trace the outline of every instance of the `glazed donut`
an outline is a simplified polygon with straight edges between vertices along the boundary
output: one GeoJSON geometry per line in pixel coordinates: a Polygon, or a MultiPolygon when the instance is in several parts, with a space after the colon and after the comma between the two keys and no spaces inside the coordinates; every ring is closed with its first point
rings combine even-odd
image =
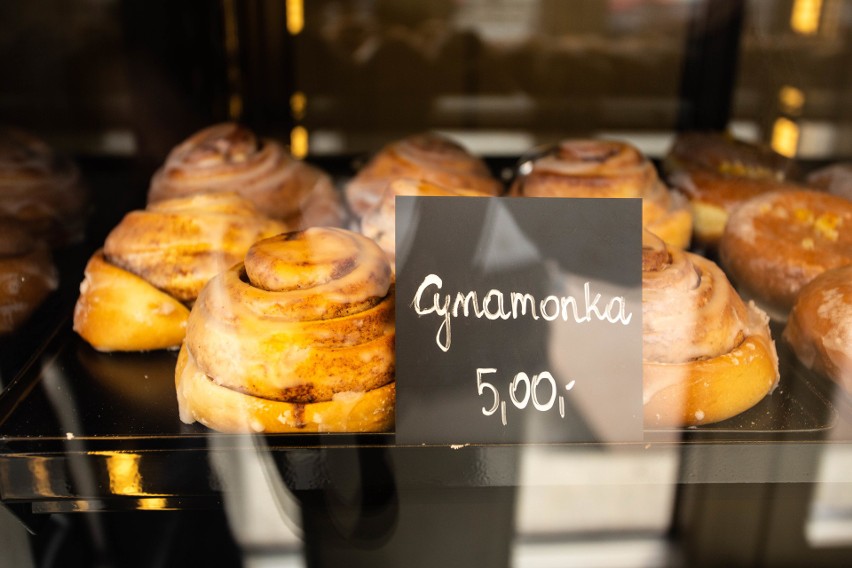
{"type": "Polygon", "coordinates": [[[702,132],[689,132],[678,135],[662,164],[664,175],[669,185],[684,194],[690,202],[694,219],[693,237],[697,244],[710,250],[715,250],[721,237],[730,214],[744,201],[766,192],[801,189],[802,187],[790,181],[793,171],[792,161],[766,147],[750,144],[722,133],[702,132]]]}
{"type": "Polygon", "coordinates": [[[756,300],[775,320],[784,321],[801,287],[826,270],[852,263],[852,202],[839,197],[815,191],[787,191],[766,194],[745,202],[731,216],[720,243],[720,261],[734,283],[743,294],[756,300]]]}
{"type": "Polygon", "coordinates": [[[814,171],[808,175],[807,180],[809,186],[820,189],[852,201],[852,163],[837,163],[814,171]]]}
{"type": "Polygon", "coordinates": [[[0,132],[0,216],[14,218],[23,223],[29,232],[39,240],[46,240],[49,244],[59,246],[79,242],[82,238],[88,203],[88,193],[81,181],[79,171],[73,162],[57,154],[41,140],[20,130],[4,128],[0,132]]]}
{"type": "Polygon", "coordinates": [[[503,189],[499,181],[492,177],[484,162],[471,154],[460,145],[446,137],[435,133],[422,133],[388,144],[369,161],[346,186],[345,195],[350,208],[357,217],[362,217],[377,205],[390,182],[395,179],[406,178],[425,181],[447,188],[462,188],[493,196],[501,194],[503,189]]]}
{"type": "Polygon", "coordinates": [[[285,224],[261,215],[250,202],[235,194],[215,193],[172,199],[149,205],[148,209],[129,212],[107,237],[103,250],[96,253],[87,265],[74,315],[74,329],[96,349],[104,351],[133,351],[178,347],[183,339],[189,306],[210,278],[241,260],[251,245],[258,240],[288,231],[285,224]]]}
{"type": "Polygon", "coordinates": [[[171,151],[162,167],[155,172],[149,188],[148,203],[155,203],[164,199],[211,192],[237,192],[254,203],[260,211],[270,217],[281,220],[295,228],[314,226],[341,226],[345,220],[345,211],[341,200],[328,175],[308,164],[292,158],[282,145],[275,140],[258,138],[251,130],[234,123],[223,123],[208,127],[194,134],[171,151]]]}
{"type": "Polygon", "coordinates": [[[245,261],[215,277],[204,288],[190,314],[187,335],[176,372],[176,386],[181,419],[188,424],[197,421],[219,431],[259,432],[380,431],[392,427],[394,407],[394,297],[392,271],[383,252],[374,242],[357,233],[335,228],[313,228],[261,240],[248,250],[245,261]]]}
{"type": "Polygon", "coordinates": [[[58,285],[58,275],[46,245],[34,239],[28,231],[26,225],[15,219],[0,217],[0,336],[15,331],[58,285]]]}
{"type": "Polygon", "coordinates": [[[692,229],[691,215],[684,199],[679,195],[668,191],[660,180],[652,163],[633,146],[624,142],[595,140],[565,140],[531,161],[521,165],[520,172],[510,191],[510,195],[527,197],[642,198],[642,225],[674,247],[684,248],[688,246],[692,229]]]}
{"type": "Polygon", "coordinates": [[[753,304],[744,304],[718,266],[708,259],[667,245],[646,231],[643,241],[642,303],[643,309],[643,392],[645,425],[649,428],[691,426],[718,422],[739,414],[755,405],[776,386],[779,377],[777,356],[768,325],[768,317],[753,304]]]}
{"type": "Polygon", "coordinates": [[[822,374],[841,385],[847,393],[852,394],[852,264],[823,272],[803,287],[799,293],[784,330],[783,338],[804,366],[822,374]]]}
{"type": "Polygon", "coordinates": [[[396,196],[443,196],[472,197],[487,197],[488,194],[473,190],[445,188],[428,182],[409,179],[398,179],[391,182],[385,191],[380,201],[374,208],[367,212],[361,220],[361,233],[377,242],[387,255],[393,267],[396,257],[395,228],[396,196]]]}

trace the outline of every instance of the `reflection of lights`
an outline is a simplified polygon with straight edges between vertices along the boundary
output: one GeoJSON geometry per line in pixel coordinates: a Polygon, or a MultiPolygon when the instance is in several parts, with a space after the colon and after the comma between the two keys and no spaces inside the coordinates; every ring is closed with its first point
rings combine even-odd
{"type": "Polygon", "coordinates": [[[789,86],[784,86],[779,93],[779,100],[784,111],[791,114],[798,114],[801,110],[805,101],[805,95],[800,89],[789,86]]]}
{"type": "Polygon", "coordinates": [[[33,489],[38,495],[45,496],[56,496],[51,486],[51,481],[47,458],[41,457],[33,457],[27,462],[27,466],[33,477],[33,489]]]}
{"type": "Polygon", "coordinates": [[[307,129],[301,126],[296,126],[291,130],[290,140],[291,154],[296,158],[301,159],[307,156],[309,143],[307,129]]]}
{"type": "Polygon", "coordinates": [[[110,480],[110,489],[113,494],[120,495],[139,495],[142,491],[142,480],[139,471],[139,462],[140,456],[136,454],[129,454],[118,453],[107,456],[107,468],[110,480]]]}
{"type": "Polygon", "coordinates": [[[290,102],[291,110],[293,118],[300,121],[304,116],[307,104],[307,99],[304,93],[296,91],[291,97],[290,102]]]}
{"type": "Polygon", "coordinates": [[[822,7],[822,0],[795,0],[791,13],[790,24],[792,30],[803,35],[810,35],[815,34],[819,30],[822,7]]]}
{"type": "Polygon", "coordinates": [[[300,33],[304,26],[304,13],[303,0],[286,0],[286,7],[287,29],[291,35],[296,35],[300,33]]]}
{"type": "Polygon", "coordinates": [[[223,0],[224,28],[224,33],[227,67],[227,77],[229,86],[232,93],[228,101],[228,112],[231,120],[238,120],[242,112],[242,99],[239,94],[241,81],[241,72],[239,64],[239,36],[235,0],[223,0]]]}
{"type": "Polygon", "coordinates": [[[771,142],[772,148],[777,152],[787,157],[793,157],[796,155],[800,132],[799,126],[794,122],[786,118],[781,117],[776,120],[773,127],[771,142]]]}
{"type": "Polygon", "coordinates": [[[162,510],[168,508],[168,501],[164,498],[148,498],[144,499],[139,499],[137,503],[138,503],[138,509],[143,510],[162,510]]]}
{"type": "Polygon", "coordinates": [[[229,117],[233,120],[237,120],[240,118],[242,111],[242,97],[238,94],[232,94],[229,99],[229,117]]]}

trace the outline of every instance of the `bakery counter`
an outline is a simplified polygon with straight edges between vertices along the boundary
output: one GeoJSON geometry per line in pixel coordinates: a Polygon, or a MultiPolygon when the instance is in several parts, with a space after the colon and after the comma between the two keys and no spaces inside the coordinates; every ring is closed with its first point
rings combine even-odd
{"type": "MultiPolygon", "coordinates": [[[[782,381],[774,393],[750,411],[720,424],[684,429],[646,430],[644,442],[628,444],[560,444],[409,446],[397,444],[393,433],[240,435],[215,433],[198,424],[186,425],[179,420],[174,384],[175,351],[124,354],[97,353],[70,330],[69,320],[61,321],[45,346],[0,395],[0,493],[5,504],[30,506],[34,512],[203,507],[222,499],[223,492],[232,492],[226,469],[246,457],[262,462],[269,478],[288,492],[323,490],[340,482],[339,475],[356,476],[366,489],[385,490],[389,487],[507,487],[542,484],[569,485],[596,479],[603,483],[782,483],[815,481],[822,454],[847,450],[852,442],[851,406],[847,398],[833,398],[829,384],[799,368],[782,349],[782,381]],[[661,460],[677,464],[668,477],[614,480],[607,473],[606,460],[596,460],[601,474],[577,478],[571,468],[591,452],[634,460],[638,469],[654,469],[661,460]],[[545,456],[545,463],[558,464],[559,474],[546,467],[525,475],[520,464],[545,456]]],[[[849,472],[833,474],[831,481],[849,483],[849,472]]]]}
{"type": "MultiPolygon", "coordinates": [[[[378,495],[399,488],[494,488],[596,484],[809,483],[825,479],[819,465],[828,457],[852,450],[852,400],[833,383],[801,366],[782,342],[777,340],[782,376],[774,392],[748,411],[719,423],[688,428],[645,429],[642,441],[630,443],[402,445],[393,433],[355,434],[324,433],[248,435],[224,434],[180,421],[174,383],[177,351],[161,350],[137,353],[101,353],[71,331],[72,310],[86,260],[126,212],[142,206],[152,166],[98,161],[82,164],[97,202],[86,242],[56,254],[62,284],[21,332],[3,340],[0,402],[0,499],[21,515],[57,511],[207,508],[242,490],[233,480],[233,466],[249,459],[262,463],[266,481],[283,492],[311,493],[344,483],[356,483],[378,495]],[[664,463],[665,475],[613,476],[607,463],[624,459],[636,465],[630,471],[656,472],[664,463]],[[590,454],[612,458],[588,460],[590,454]]],[[[351,157],[338,157],[319,164],[333,173],[338,188],[357,166],[351,157]]],[[[493,173],[511,172],[517,158],[490,159],[488,166],[493,173]]],[[[852,483],[850,471],[833,469],[828,482],[852,483]]],[[[782,329],[775,324],[771,335],[779,339],[782,329]]],[[[405,387],[405,377],[397,377],[401,389],[405,387]]]]}

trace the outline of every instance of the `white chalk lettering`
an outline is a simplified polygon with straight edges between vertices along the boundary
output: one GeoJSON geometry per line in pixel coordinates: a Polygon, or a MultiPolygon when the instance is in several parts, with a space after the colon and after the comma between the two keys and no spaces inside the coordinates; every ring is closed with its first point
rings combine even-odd
{"type": "Polygon", "coordinates": [[[509,292],[508,299],[511,309],[507,311],[507,295],[498,289],[489,289],[480,306],[476,290],[442,295],[443,281],[437,274],[428,274],[417,289],[411,304],[418,316],[434,314],[442,319],[436,334],[436,343],[443,352],[449,351],[452,337],[451,331],[452,319],[460,317],[494,320],[506,320],[526,317],[537,320],[555,321],[559,319],[566,322],[572,321],[578,324],[590,322],[594,320],[629,325],[633,314],[629,311],[625,297],[615,296],[605,300],[601,294],[593,291],[590,282],[585,282],[583,298],[549,295],[538,302],[532,294],[520,292],[509,292]],[[428,304],[430,287],[438,290],[431,294],[431,304],[428,304]]]}

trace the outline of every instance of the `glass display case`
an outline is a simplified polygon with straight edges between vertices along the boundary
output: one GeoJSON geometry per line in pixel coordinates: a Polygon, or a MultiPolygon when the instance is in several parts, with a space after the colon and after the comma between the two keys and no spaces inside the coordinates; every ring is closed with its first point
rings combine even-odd
{"type": "MultiPolygon", "coordinates": [[[[649,351],[677,352],[683,336],[650,346],[649,264],[681,258],[680,247],[641,242],[650,197],[637,193],[619,209],[594,198],[588,210],[563,197],[526,210],[540,161],[572,153],[599,163],[627,151],[677,204],[688,200],[672,171],[677,141],[694,132],[758,149],[787,191],[851,196],[852,122],[852,2],[845,0],[722,1],[718,0],[476,0],[424,2],[393,0],[230,0],[199,2],[106,0],[40,0],[0,5],[1,125],[0,198],[0,265],[22,250],[45,263],[2,281],[0,350],[0,563],[18,566],[215,564],[242,566],[584,566],[847,565],[852,551],[852,365],[841,358],[839,380],[790,346],[787,312],[765,320],[766,343],[734,333],[740,350],[768,348],[774,374],[768,392],[733,414],[705,423],[706,405],[671,423],[649,414],[649,351]],[[375,390],[386,389],[359,428],[330,429],[338,411],[314,410],[317,401],[348,405],[349,386],[328,397],[287,391],[275,378],[280,360],[313,357],[290,330],[270,340],[270,358],[256,364],[242,351],[249,327],[226,334],[244,308],[204,321],[198,314],[223,298],[206,291],[164,300],[167,284],[143,285],[124,275],[116,291],[96,296],[95,261],[115,271],[120,227],[157,212],[182,216],[184,205],[163,205],[161,192],[218,191],[226,174],[192,170],[223,159],[243,198],[260,184],[254,174],[233,171],[262,154],[258,169],[295,168],[323,192],[273,216],[281,197],[251,205],[213,204],[217,241],[230,243],[238,227],[251,226],[251,242],[216,272],[229,275],[255,240],[327,223],[369,235],[365,219],[384,206],[396,224],[396,259],[370,273],[385,286],[349,338],[381,320],[369,342],[389,345],[375,390]],[[477,162],[486,198],[471,199],[476,182],[456,172],[424,190],[401,187],[361,211],[351,188],[387,148],[421,157],[437,149],[443,167],[464,153],[477,162]],[[240,420],[223,417],[231,402],[187,402],[198,366],[211,359],[251,370],[234,391],[274,406],[240,420]],[[117,318],[86,332],[82,315],[108,309],[141,310],[150,302],[161,319],[186,311],[176,343],[147,330],[127,336],[117,318]],[[491,312],[499,284],[477,287],[483,273],[509,290],[523,282],[532,312],[491,312]],[[421,292],[439,290],[444,267],[461,282],[452,319],[421,292]],[[571,325],[543,327],[551,297],[571,325]],[[233,210],[256,209],[271,220],[232,221],[233,210]],[[249,392],[266,372],[278,391],[255,395],[249,392]],[[194,351],[206,332],[215,346],[194,351]],[[603,151],[586,143],[613,140],[603,151]],[[567,279],[578,287],[548,288],[567,279]]],[[[175,240],[184,248],[170,263],[186,278],[191,259],[209,254],[157,221],[149,233],[127,229],[134,261],[162,257],[175,240]]],[[[687,251],[722,268],[688,268],[686,274],[723,270],[743,296],[760,299],[726,261],[725,247],[693,236],[687,251]]],[[[838,244],[823,256],[852,257],[839,210],[829,209],[806,220],[816,235],[838,244]]],[[[327,356],[311,386],[352,365],[359,380],[374,372],[375,349],[353,363],[338,362],[349,341],[327,356]]],[[[277,301],[256,308],[261,328],[272,315],[292,318],[299,305],[277,301]]],[[[714,165],[723,174],[763,172],[746,154],[714,165]]],[[[239,287],[255,279],[247,259],[231,277],[239,287]]],[[[308,245],[310,266],[320,251],[349,249],[346,244],[308,245]]],[[[796,205],[785,219],[789,233],[807,212],[796,205]]],[[[722,329],[720,320],[708,319],[695,334],[722,329]]],[[[281,238],[270,255],[303,237],[281,238]]],[[[354,269],[328,268],[329,281],[354,269]]],[[[849,315],[848,300],[827,310],[849,315]]],[[[669,322],[682,308],[662,309],[669,322]]],[[[267,278],[257,289],[278,291],[267,278]]],[[[852,341],[840,331],[838,350],[852,341]]]]}

